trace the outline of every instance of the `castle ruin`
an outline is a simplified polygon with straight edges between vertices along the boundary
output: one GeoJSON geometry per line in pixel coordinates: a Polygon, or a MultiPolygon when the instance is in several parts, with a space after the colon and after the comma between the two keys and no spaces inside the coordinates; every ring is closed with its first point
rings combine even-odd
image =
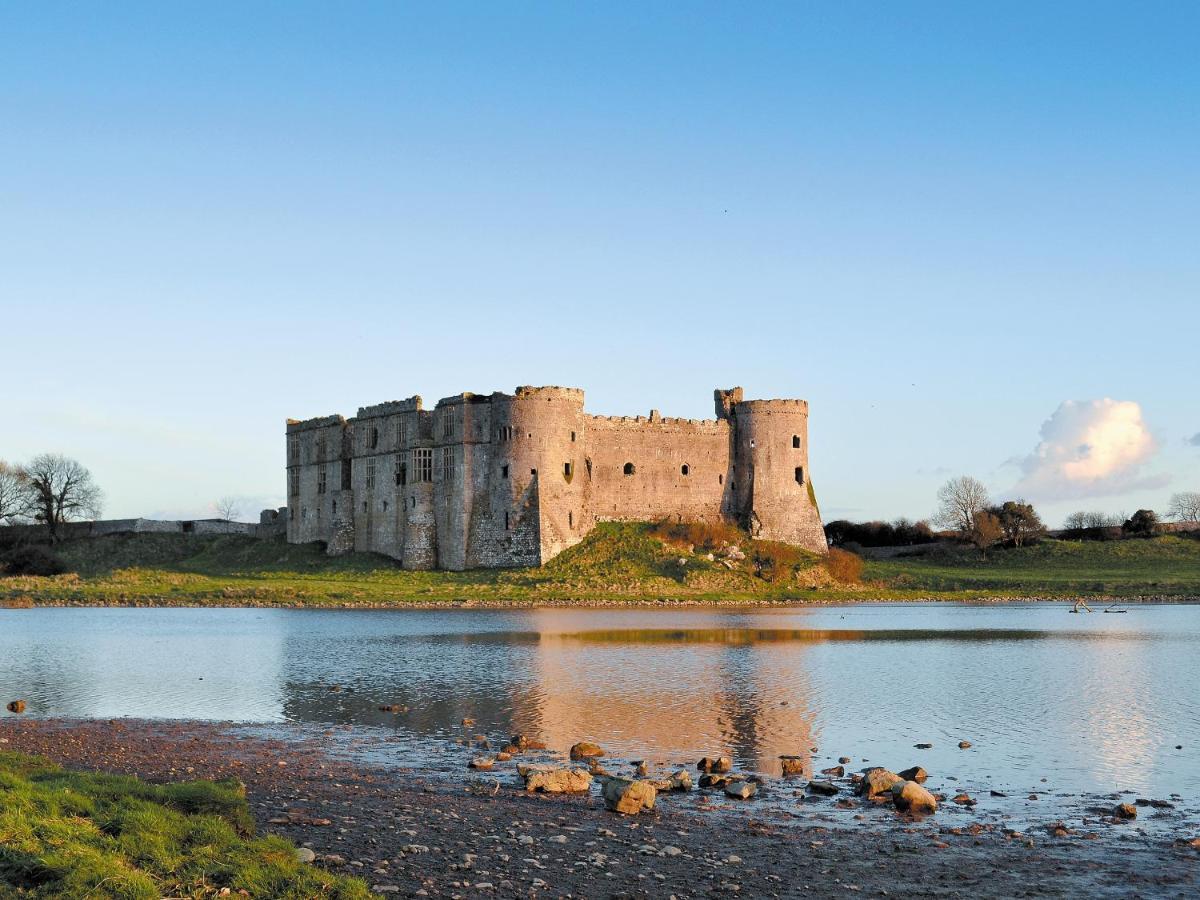
{"type": "Polygon", "coordinates": [[[744,400],[742,388],[715,391],[715,420],[664,418],[654,409],[648,417],[608,417],[585,414],[583,390],[557,387],[518,387],[514,394],[462,394],[440,400],[432,411],[423,409],[421,397],[360,408],[353,419],[334,416],[287,422],[287,541],[294,543],[325,541],[330,553],[373,551],[397,558],[406,569],[462,569],[540,565],[582,539],[598,522],[671,520],[739,523],[754,536],[825,553],[827,546],[809,474],[806,400],[744,400]]]}

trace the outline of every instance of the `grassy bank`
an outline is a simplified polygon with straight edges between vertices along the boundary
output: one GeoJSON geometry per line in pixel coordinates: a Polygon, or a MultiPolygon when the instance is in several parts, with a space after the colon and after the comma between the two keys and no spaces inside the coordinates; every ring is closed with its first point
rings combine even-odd
{"type": "Polygon", "coordinates": [[[253,823],[240,785],[234,782],[192,782],[155,786],[132,777],[70,772],[36,757],[0,751],[0,897],[33,898],[156,900],[161,897],[205,898],[218,896],[222,890],[258,898],[365,898],[371,895],[363,881],[334,875],[298,861],[295,847],[279,837],[253,838],[253,823]]]}
{"type": "Polygon", "coordinates": [[[816,601],[1025,596],[1200,596],[1200,541],[1177,537],[1104,543],[1046,542],[1030,548],[991,551],[986,557],[968,549],[939,549],[926,556],[867,562],[863,584],[844,584],[832,577],[818,556],[739,538],[745,559],[723,559],[716,538],[641,524],[607,524],[599,527],[581,543],[538,569],[425,572],[402,571],[392,559],[368,553],[329,558],[318,545],[294,545],[235,536],[127,535],[66,542],[57,550],[72,572],[54,577],[0,577],[0,601],[9,605],[78,604],[349,606],[473,603],[481,604],[679,600],[701,602],[816,601]],[[712,546],[719,548],[715,559],[707,559],[712,546]]]}

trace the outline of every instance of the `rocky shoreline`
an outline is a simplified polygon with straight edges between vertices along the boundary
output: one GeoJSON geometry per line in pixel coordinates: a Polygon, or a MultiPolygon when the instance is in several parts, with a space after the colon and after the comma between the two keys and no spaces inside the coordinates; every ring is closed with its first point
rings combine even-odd
{"type": "Polygon", "coordinates": [[[1125,596],[1078,594],[1056,596],[1040,595],[921,596],[901,597],[863,593],[831,597],[758,598],[750,596],[734,596],[727,600],[661,597],[656,598],[592,597],[571,598],[489,599],[472,598],[454,600],[407,598],[391,602],[367,601],[313,602],[298,598],[261,599],[241,598],[235,601],[210,600],[190,602],[167,598],[140,598],[134,600],[72,599],[24,597],[0,598],[0,609],[63,608],[233,608],[421,610],[494,609],[514,610],[558,608],[606,609],[749,608],[806,608],[885,604],[910,605],[936,603],[956,603],[986,605],[1057,603],[1065,604],[1083,600],[1092,605],[1095,613],[1104,612],[1104,606],[1187,604],[1200,604],[1200,595],[1147,595],[1125,596]]]}
{"type": "MultiPolygon", "coordinates": [[[[646,791],[627,787],[647,781],[626,761],[598,761],[578,749],[572,767],[606,784],[600,791],[553,793],[526,790],[525,774],[565,767],[521,763],[532,749],[513,746],[483,751],[500,768],[466,769],[480,750],[464,748],[462,777],[352,762],[343,751],[344,729],[319,731],[282,728],[276,736],[255,736],[233,724],[116,720],[34,720],[0,719],[0,749],[37,753],[71,767],[130,773],[154,781],[235,777],[243,781],[260,829],[284,835],[312,853],[314,864],[363,877],[379,895],[457,897],[586,897],[815,896],[874,895],[1005,897],[1029,895],[1184,897],[1200,892],[1200,848],[1190,840],[1149,835],[1128,823],[1083,829],[1053,822],[1024,834],[1002,827],[961,805],[923,817],[898,811],[905,785],[920,783],[917,771],[871,775],[872,788],[888,794],[887,810],[871,799],[840,790],[836,799],[816,789],[786,810],[764,807],[714,783],[697,804],[673,803],[669,778],[657,800],[646,806],[646,791]],[[709,793],[722,800],[707,809],[709,793]]],[[[717,756],[693,771],[699,778],[721,776],[728,760],[717,756]]],[[[815,783],[850,780],[832,772],[816,776],[815,783]]]]}

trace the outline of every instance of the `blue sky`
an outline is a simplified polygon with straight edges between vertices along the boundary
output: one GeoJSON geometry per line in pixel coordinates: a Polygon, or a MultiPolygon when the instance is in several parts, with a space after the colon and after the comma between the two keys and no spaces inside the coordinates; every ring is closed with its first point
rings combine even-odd
{"type": "Polygon", "coordinates": [[[713,387],[743,384],[749,396],[809,398],[813,475],[826,517],[927,516],[946,476],[974,473],[999,496],[1031,492],[1053,522],[1074,509],[1164,508],[1172,490],[1200,489],[1196,345],[1200,324],[1200,6],[1188,3],[470,4],[43,3],[0,7],[0,326],[9,379],[0,416],[0,458],[19,460],[46,449],[69,453],[91,467],[108,494],[108,515],[204,515],[220,495],[244,496],[247,512],[283,502],[283,421],[421,393],[427,402],[463,390],[485,392],[526,383],[583,386],[592,412],[710,416],[713,387]]]}

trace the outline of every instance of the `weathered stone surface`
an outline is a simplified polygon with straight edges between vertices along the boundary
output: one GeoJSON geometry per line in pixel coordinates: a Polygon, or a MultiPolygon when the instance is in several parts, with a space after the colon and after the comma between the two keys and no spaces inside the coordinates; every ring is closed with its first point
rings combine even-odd
{"type": "Polygon", "coordinates": [[[937,808],[937,800],[928,790],[915,781],[907,780],[895,783],[891,789],[892,799],[897,809],[916,814],[926,814],[935,812],[937,808]]]}
{"type": "Polygon", "coordinates": [[[1118,818],[1132,820],[1137,818],[1137,809],[1133,804],[1123,803],[1114,808],[1114,815],[1118,818]]]}
{"type": "Polygon", "coordinates": [[[904,780],[894,773],[881,767],[874,767],[863,770],[862,779],[858,782],[856,792],[867,799],[872,799],[887,794],[892,790],[893,786],[904,782],[904,780]]]}
{"type": "Polygon", "coordinates": [[[559,768],[547,766],[532,766],[518,765],[518,775],[523,780],[526,791],[553,793],[574,793],[588,791],[592,781],[592,775],[584,769],[576,768],[559,768]]]}
{"type": "MultiPolygon", "coordinates": [[[[434,410],[425,410],[420,396],[361,408],[353,419],[331,416],[287,423],[287,540],[292,543],[326,541],[329,552],[376,551],[397,558],[405,568],[463,568],[540,565],[584,537],[599,518],[641,521],[671,516],[693,521],[750,522],[753,537],[786,542],[824,553],[827,547],[809,477],[807,402],[800,400],[745,400],[740,388],[715,393],[717,419],[701,420],[666,419],[653,410],[649,417],[608,417],[585,414],[583,390],[557,387],[520,387],[512,394],[458,395],[442,399],[434,410]],[[733,471],[754,472],[754,490],[739,490],[733,471]]],[[[740,548],[728,548],[722,562],[733,566],[746,555],[740,548]]]]}
{"type": "Polygon", "coordinates": [[[828,796],[836,795],[839,791],[838,787],[831,782],[823,780],[811,780],[807,786],[808,790],[813,793],[828,796]]]}
{"type": "Polygon", "coordinates": [[[574,760],[581,760],[602,757],[606,755],[604,750],[597,744],[585,741],[577,743],[570,748],[570,757],[574,760]]]}
{"type": "Polygon", "coordinates": [[[724,792],[727,796],[737,799],[751,799],[757,792],[757,785],[749,781],[734,781],[725,785],[724,792]]]}
{"type": "Polygon", "coordinates": [[[900,778],[911,781],[924,782],[928,777],[928,773],[921,766],[914,766],[896,773],[900,778]]]}
{"type": "Polygon", "coordinates": [[[601,791],[606,807],[610,810],[626,815],[635,815],[643,809],[654,809],[656,797],[656,788],[647,781],[612,777],[604,781],[601,791]]]}
{"type": "Polygon", "coordinates": [[[805,757],[795,756],[780,756],[783,777],[792,777],[803,776],[806,774],[805,761],[805,757]]]}
{"type": "Polygon", "coordinates": [[[844,766],[839,765],[837,766],[831,767],[821,770],[821,774],[827,775],[833,777],[843,777],[845,774],[844,766]]]}
{"type": "Polygon", "coordinates": [[[726,773],[732,771],[732,758],[725,756],[719,757],[705,757],[698,761],[697,765],[697,769],[703,772],[710,773],[726,773]]]}
{"type": "Polygon", "coordinates": [[[667,778],[657,780],[652,782],[658,791],[663,792],[683,792],[690,791],[693,786],[693,781],[690,773],[685,769],[679,769],[667,778]]]}

